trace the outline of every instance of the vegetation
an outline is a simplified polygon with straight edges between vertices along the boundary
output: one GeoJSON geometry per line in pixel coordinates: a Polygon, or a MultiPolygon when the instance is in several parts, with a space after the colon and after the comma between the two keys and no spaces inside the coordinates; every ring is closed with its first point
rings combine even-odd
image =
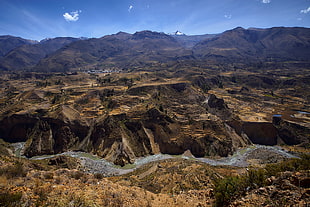
{"type": "Polygon", "coordinates": [[[300,159],[295,158],[284,161],[280,163],[272,164],[267,165],[265,168],[255,169],[249,169],[245,174],[238,176],[227,176],[223,178],[217,179],[214,181],[215,201],[216,206],[224,206],[228,205],[232,201],[243,195],[248,191],[252,189],[256,189],[263,186],[267,185],[266,179],[271,176],[277,175],[282,172],[291,171],[310,170],[310,155],[306,154],[303,154],[300,159]]]}
{"type": "Polygon", "coordinates": [[[309,170],[310,168],[310,155],[308,154],[303,154],[299,157],[301,157],[301,159],[295,158],[293,158],[283,162],[274,164],[270,164],[265,167],[266,172],[267,176],[277,175],[280,172],[289,171],[293,171],[309,170]]]}
{"type": "Polygon", "coordinates": [[[0,192],[0,206],[5,207],[15,207],[20,206],[20,202],[22,197],[22,193],[21,192],[13,193],[6,191],[2,192],[0,192]]]}
{"type": "Polygon", "coordinates": [[[23,165],[23,163],[19,161],[14,161],[16,162],[11,165],[10,165],[0,168],[0,176],[6,176],[7,178],[24,177],[26,176],[27,172],[23,165]]]}

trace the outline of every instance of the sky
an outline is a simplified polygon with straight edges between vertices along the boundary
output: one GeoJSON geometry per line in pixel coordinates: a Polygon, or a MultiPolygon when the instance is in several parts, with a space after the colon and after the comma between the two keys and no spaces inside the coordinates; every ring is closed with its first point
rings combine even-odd
{"type": "Polygon", "coordinates": [[[282,26],[291,27],[310,27],[310,0],[0,0],[0,35],[10,35],[35,40],[41,40],[45,38],[62,37],[101,37],[107,35],[114,34],[120,31],[131,33],[138,31],[147,30],[169,33],[173,33],[178,30],[188,35],[209,34],[220,33],[240,26],[244,28],[266,28],[282,26]]]}

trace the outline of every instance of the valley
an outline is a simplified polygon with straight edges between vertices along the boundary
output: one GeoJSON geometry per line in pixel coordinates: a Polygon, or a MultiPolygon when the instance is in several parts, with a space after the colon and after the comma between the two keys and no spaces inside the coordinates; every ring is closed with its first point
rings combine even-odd
{"type": "MultiPolygon", "coordinates": [[[[37,42],[16,39],[1,50],[0,67],[0,204],[4,206],[212,206],[305,206],[309,204],[310,89],[309,28],[286,28],[250,29],[236,28],[217,35],[180,36],[148,31],[143,31],[130,34],[122,32],[93,39],[58,38],[37,42]]],[[[0,39],[0,46],[4,41],[12,41],[7,36],[0,39]]]]}

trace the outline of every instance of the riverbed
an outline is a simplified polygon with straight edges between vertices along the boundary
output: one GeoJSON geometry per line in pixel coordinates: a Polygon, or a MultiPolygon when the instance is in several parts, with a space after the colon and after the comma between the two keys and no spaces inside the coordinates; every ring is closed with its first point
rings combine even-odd
{"type": "MultiPolygon", "coordinates": [[[[58,154],[52,155],[48,155],[36,156],[28,159],[33,160],[39,160],[52,158],[61,155],[70,156],[79,159],[81,164],[81,168],[84,172],[93,173],[100,173],[106,176],[112,176],[126,174],[131,172],[145,164],[156,161],[168,159],[172,159],[179,158],[195,160],[201,162],[206,163],[213,166],[218,166],[222,165],[229,166],[242,167],[246,167],[249,165],[248,160],[254,155],[258,152],[262,152],[267,155],[275,155],[282,158],[296,158],[296,156],[277,146],[251,145],[245,148],[239,149],[232,155],[227,157],[222,157],[217,159],[213,159],[206,157],[201,158],[197,158],[191,155],[184,155],[174,156],[166,154],[160,154],[150,155],[145,157],[137,158],[133,164],[128,164],[123,167],[118,166],[102,158],[92,154],[83,152],[76,152],[70,151],[58,154]]],[[[15,148],[15,155],[23,157],[20,154],[25,143],[15,143],[11,145],[15,148]]]]}

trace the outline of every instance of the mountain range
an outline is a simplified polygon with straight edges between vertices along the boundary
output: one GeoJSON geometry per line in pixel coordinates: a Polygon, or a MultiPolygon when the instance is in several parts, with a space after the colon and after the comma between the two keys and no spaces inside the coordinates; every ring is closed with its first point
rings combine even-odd
{"type": "Polygon", "coordinates": [[[10,36],[0,36],[0,70],[5,71],[26,70],[47,72],[96,69],[101,70],[114,68],[127,70],[131,68],[163,63],[195,60],[204,61],[215,61],[220,63],[274,61],[278,62],[289,61],[297,61],[310,62],[310,28],[306,28],[296,27],[292,28],[282,27],[263,29],[252,28],[246,29],[239,27],[219,34],[193,35],[179,35],[180,32],[170,35],[163,33],[148,31],[143,31],[132,34],[121,32],[99,38],[93,38],[87,39],[83,38],[60,37],[38,42],[10,36]]]}

